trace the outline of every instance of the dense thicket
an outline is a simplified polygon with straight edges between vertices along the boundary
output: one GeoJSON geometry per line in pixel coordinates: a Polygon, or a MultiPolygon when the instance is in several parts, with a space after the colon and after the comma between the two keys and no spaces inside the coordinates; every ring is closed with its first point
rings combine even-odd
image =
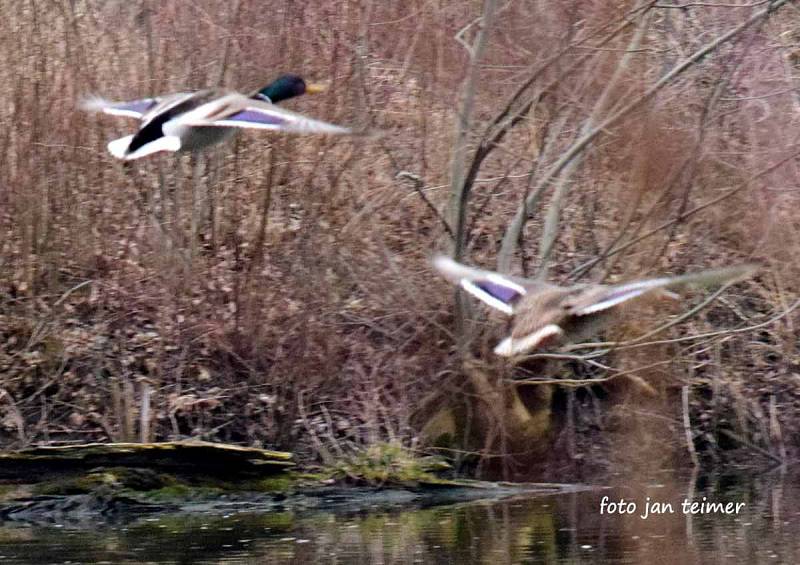
{"type": "MultiPolygon", "coordinates": [[[[669,3],[511,1],[495,7],[488,21],[480,1],[283,3],[196,1],[23,0],[0,4],[0,46],[8,56],[0,66],[0,441],[7,448],[47,442],[195,437],[295,449],[322,460],[376,441],[400,441],[416,447],[432,405],[476,394],[464,370],[478,362],[493,382],[526,378],[571,380],[547,397],[557,421],[547,435],[551,469],[587,458],[596,463],[672,462],[675,457],[723,458],[730,448],[755,459],[785,459],[798,451],[800,359],[796,311],[800,225],[798,213],[800,30],[796,4],[790,2],[709,50],[651,94],[659,79],[764,8],[764,2],[671,8],[669,3]],[[453,293],[428,267],[432,251],[452,248],[443,221],[453,218],[458,177],[466,184],[463,258],[476,264],[520,273],[546,272],[554,281],[611,280],[754,260],[765,266],[755,280],[735,286],[688,321],[657,335],[658,343],[613,351],[599,358],[547,365],[546,371],[497,365],[489,353],[504,324],[477,307],[454,318],[453,293]],[[123,166],[105,153],[105,143],[134,129],[133,121],[83,113],[77,107],[87,93],[122,99],[220,84],[249,91],[287,70],[331,83],[327,93],[290,102],[291,108],[362,132],[350,138],[278,137],[255,132],[199,157],[160,155],[123,166]],[[600,130],[554,177],[547,176],[581,136],[600,130]],[[604,120],[647,95],[612,124],[604,120]],[[475,105],[465,122],[464,101],[472,93],[475,105]]],[[[705,299],[700,293],[690,295],[685,308],[644,308],[605,338],[630,339],[705,299]]],[[[488,456],[521,452],[505,441],[502,423],[465,448],[488,456]]]]}

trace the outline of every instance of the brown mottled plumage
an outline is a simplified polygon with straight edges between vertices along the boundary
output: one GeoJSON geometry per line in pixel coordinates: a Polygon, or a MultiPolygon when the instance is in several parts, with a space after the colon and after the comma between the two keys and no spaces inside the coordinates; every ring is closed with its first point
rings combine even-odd
{"type": "Polygon", "coordinates": [[[758,267],[751,264],[705,271],[679,276],[648,279],[613,285],[591,284],[561,287],[546,283],[502,275],[494,272],[467,267],[443,256],[436,256],[433,261],[434,266],[447,278],[489,305],[513,316],[511,334],[497,345],[494,353],[504,356],[515,356],[556,343],[581,341],[610,324],[619,313],[621,306],[632,299],[658,292],[674,296],[669,290],[691,285],[708,286],[730,282],[750,276],[758,267]]]}

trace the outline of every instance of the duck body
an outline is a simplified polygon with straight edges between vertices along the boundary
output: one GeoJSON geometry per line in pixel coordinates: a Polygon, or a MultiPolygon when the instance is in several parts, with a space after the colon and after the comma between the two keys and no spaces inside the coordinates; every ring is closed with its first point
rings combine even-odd
{"type": "Polygon", "coordinates": [[[335,134],[349,133],[348,129],[312,119],[276,106],[275,103],[308,92],[316,92],[321,89],[315,85],[308,85],[297,75],[285,75],[249,96],[237,92],[219,89],[211,89],[122,102],[112,102],[97,98],[86,101],[85,108],[110,114],[138,118],[142,122],[138,132],[110,142],[107,147],[111,155],[124,160],[133,160],[161,151],[198,151],[226,140],[242,127],[301,134],[312,133],[335,134]]]}
{"type": "Polygon", "coordinates": [[[493,352],[502,356],[516,356],[563,342],[578,342],[590,337],[614,322],[624,305],[637,298],[655,294],[678,299],[672,291],[689,285],[710,286],[732,282],[749,276],[758,268],[751,264],[696,272],[678,276],[638,280],[615,285],[587,284],[563,287],[539,281],[507,276],[495,272],[468,267],[443,256],[433,258],[433,266],[445,277],[488,305],[513,317],[510,334],[497,345],[493,352]]]}
{"type": "MultiPolygon", "coordinates": [[[[208,126],[192,126],[186,123],[186,118],[190,113],[216,100],[222,100],[228,93],[215,90],[204,90],[191,93],[182,93],[152,100],[152,107],[141,115],[142,125],[136,133],[113,141],[108,144],[108,149],[115,157],[125,160],[137,159],[159,151],[198,151],[231,137],[236,130],[232,127],[208,126]]],[[[207,113],[214,108],[203,109],[203,113],[207,113]]],[[[135,105],[144,101],[134,101],[135,105]]]]}

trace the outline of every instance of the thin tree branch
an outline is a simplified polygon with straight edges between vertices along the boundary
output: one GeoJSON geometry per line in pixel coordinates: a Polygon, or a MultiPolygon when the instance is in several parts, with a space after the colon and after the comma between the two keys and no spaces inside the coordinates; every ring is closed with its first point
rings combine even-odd
{"type": "Polygon", "coordinates": [[[640,242],[673,225],[674,223],[682,221],[705,209],[729,198],[748,187],[757,179],[774,171],[789,162],[800,156],[800,151],[791,154],[750,177],[739,185],[708,201],[695,207],[679,216],[663,223],[649,231],[617,248],[616,248],[601,256],[595,258],[574,269],[569,276],[574,277],[579,276],[599,262],[610,256],[620,252],[640,242]]]}
{"type": "MultiPolygon", "coordinates": [[[[741,24],[705,45],[676,66],[639,97],[631,102],[587,132],[572,145],[550,168],[544,175],[539,184],[549,184],[592,142],[603,132],[645,104],[674,79],[710,53],[742,32],[772,13],[791,0],[776,0],[766,8],[760,10],[741,24]]],[[[512,225],[519,223],[518,216],[523,216],[521,222],[524,223],[524,216],[531,207],[523,202],[512,221],[512,225]]],[[[503,239],[504,244],[512,245],[517,239],[517,235],[507,231],[503,239]]]]}
{"type": "Polygon", "coordinates": [[[442,215],[438,209],[428,198],[424,192],[423,189],[425,183],[419,176],[407,171],[401,171],[397,173],[395,178],[409,181],[409,182],[415,191],[441,224],[452,240],[455,240],[455,234],[445,218],[442,215]]]}
{"type": "MultiPolygon", "coordinates": [[[[549,271],[550,259],[559,230],[562,206],[570,185],[571,178],[581,164],[584,153],[580,152],[561,170],[546,217],[540,244],[540,260],[536,278],[540,280],[544,279],[549,271]]],[[[640,44],[647,28],[649,10],[642,14],[636,30],[629,43],[627,52],[620,60],[589,117],[582,127],[582,134],[592,130],[600,118],[601,114],[607,110],[613,93],[617,91],[617,86],[632,60],[633,54],[640,44]]],[[[509,234],[510,241],[518,241],[518,235],[509,234]]],[[[532,208],[526,205],[527,211],[532,208]]],[[[545,186],[546,182],[539,185],[545,186]]]]}
{"type": "Polygon", "coordinates": [[[472,117],[480,68],[479,64],[485,50],[496,7],[496,0],[485,0],[478,33],[472,46],[469,46],[470,58],[462,91],[462,99],[457,115],[457,121],[451,166],[451,196],[448,211],[449,224],[454,234],[453,250],[452,255],[458,261],[461,257],[465,240],[466,210],[471,187],[466,183],[465,167],[468,148],[468,137],[472,124],[472,117]]]}

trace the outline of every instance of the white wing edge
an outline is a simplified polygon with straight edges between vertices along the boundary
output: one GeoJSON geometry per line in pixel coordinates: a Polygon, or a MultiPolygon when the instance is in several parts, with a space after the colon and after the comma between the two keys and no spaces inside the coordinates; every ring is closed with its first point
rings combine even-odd
{"type": "Polygon", "coordinates": [[[468,293],[482,301],[488,305],[509,315],[513,315],[514,311],[512,306],[500,300],[489,294],[482,289],[478,287],[470,281],[466,279],[462,279],[460,282],[460,286],[468,293]]]}
{"type": "Polygon", "coordinates": [[[522,295],[528,294],[525,287],[496,272],[473,268],[459,263],[451,258],[440,254],[433,257],[431,261],[433,265],[442,275],[453,283],[460,284],[462,280],[474,280],[485,279],[495,284],[508,287],[522,295]]]}
{"type": "MultiPolygon", "coordinates": [[[[141,119],[145,113],[127,109],[115,108],[116,105],[126,103],[124,102],[115,102],[96,96],[91,96],[86,98],[81,102],[81,106],[84,110],[100,112],[110,115],[130,117],[141,119]]],[[[154,100],[152,99],[140,99],[143,100],[154,100]]]]}
{"type": "Polygon", "coordinates": [[[652,290],[663,287],[668,284],[671,280],[670,278],[660,278],[649,280],[609,287],[609,293],[622,293],[611,298],[595,303],[580,310],[575,311],[574,314],[579,316],[586,315],[602,311],[642,295],[652,290]]]}
{"type": "Polygon", "coordinates": [[[526,336],[518,339],[514,339],[510,336],[502,340],[494,349],[494,353],[499,356],[508,357],[524,353],[534,348],[543,340],[548,337],[556,335],[563,335],[563,331],[561,327],[555,324],[548,324],[532,334],[526,336]]]}

